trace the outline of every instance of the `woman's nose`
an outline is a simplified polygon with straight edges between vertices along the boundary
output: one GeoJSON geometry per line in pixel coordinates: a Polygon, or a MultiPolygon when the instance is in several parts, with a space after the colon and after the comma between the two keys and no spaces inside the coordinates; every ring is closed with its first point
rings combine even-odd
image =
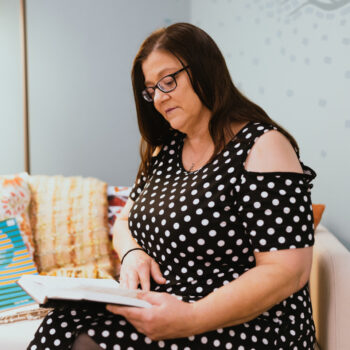
{"type": "Polygon", "coordinates": [[[170,98],[169,93],[165,93],[159,89],[156,89],[154,93],[154,103],[161,102],[164,100],[166,100],[170,98]]]}

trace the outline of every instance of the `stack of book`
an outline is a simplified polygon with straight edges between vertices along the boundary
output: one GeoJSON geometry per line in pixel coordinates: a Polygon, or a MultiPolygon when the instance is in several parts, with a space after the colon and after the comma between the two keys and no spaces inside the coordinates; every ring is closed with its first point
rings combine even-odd
{"type": "Polygon", "coordinates": [[[30,305],[36,305],[35,301],[17,284],[19,278],[24,275],[30,275],[37,274],[37,270],[30,254],[23,240],[16,219],[9,219],[0,222],[0,315],[7,311],[17,308],[30,305]]]}

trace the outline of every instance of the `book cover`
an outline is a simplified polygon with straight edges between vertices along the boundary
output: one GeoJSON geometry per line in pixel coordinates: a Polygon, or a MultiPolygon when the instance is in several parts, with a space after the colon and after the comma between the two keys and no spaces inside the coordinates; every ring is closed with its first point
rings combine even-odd
{"type": "Polygon", "coordinates": [[[8,219],[0,222],[0,313],[6,311],[16,308],[32,304],[36,304],[34,300],[16,283],[22,275],[28,275],[37,274],[37,270],[22,237],[16,219],[8,219]]]}

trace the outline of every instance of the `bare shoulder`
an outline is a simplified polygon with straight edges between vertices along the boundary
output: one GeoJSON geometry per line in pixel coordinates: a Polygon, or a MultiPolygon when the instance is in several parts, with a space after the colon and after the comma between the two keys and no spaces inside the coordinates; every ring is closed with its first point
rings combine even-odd
{"type": "Polygon", "coordinates": [[[251,150],[246,160],[245,167],[247,171],[262,172],[291,172],[302,173],[303,171],[295,151],[288,139],[280,132],[276,130],[272,130],[267,132],[258,138],[251,150]]]}

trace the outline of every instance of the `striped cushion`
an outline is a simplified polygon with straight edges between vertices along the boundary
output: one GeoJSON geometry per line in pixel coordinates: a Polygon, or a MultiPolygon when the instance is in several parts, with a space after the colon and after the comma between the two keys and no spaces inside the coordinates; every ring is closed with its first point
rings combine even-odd
{"type": "Polygon", "coordinates": [[[35,258],[40,274],[53,275],[97,278],[110,276],[114,274],[114,264],[111,253],[111,243],[108,236],[107,201],[107,184],[94,178],[51,176],[30,176],[28,181],[32,196],[30,214],[35,246],[35,258]]]}

